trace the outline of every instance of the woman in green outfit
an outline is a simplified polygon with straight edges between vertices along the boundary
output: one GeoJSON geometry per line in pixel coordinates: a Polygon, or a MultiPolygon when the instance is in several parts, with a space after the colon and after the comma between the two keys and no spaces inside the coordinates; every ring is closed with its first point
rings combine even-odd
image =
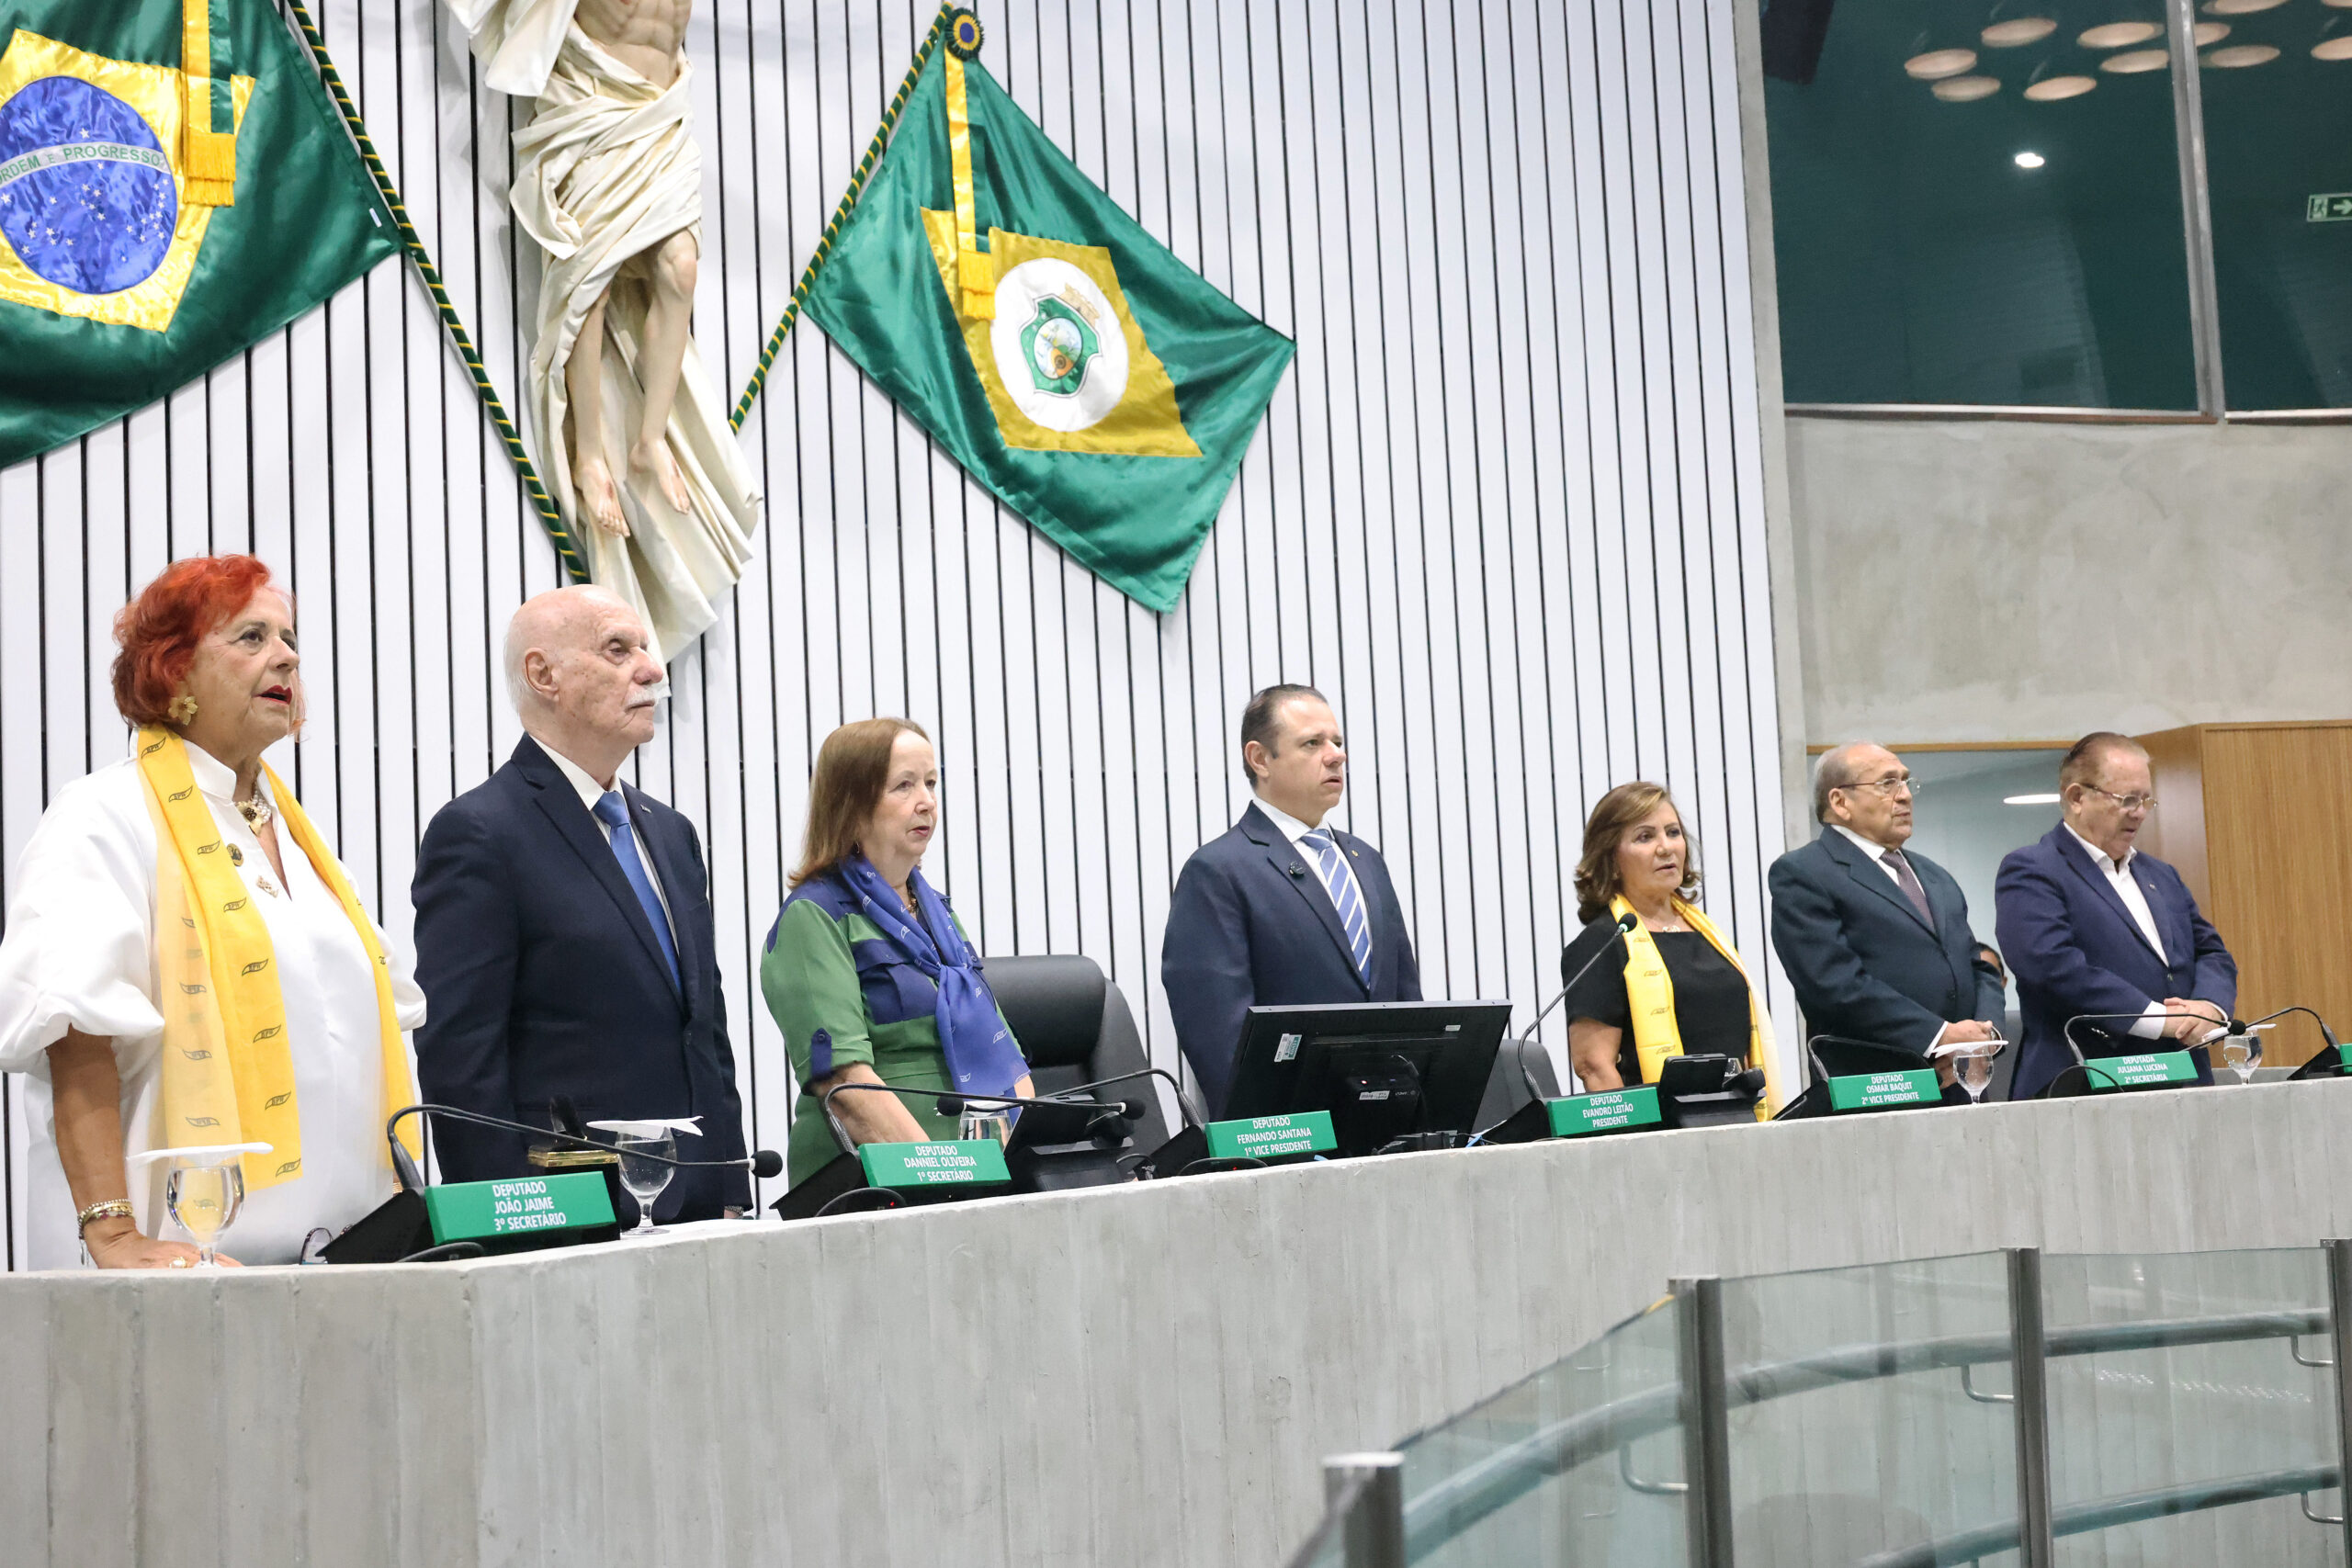
{"type": "Polygon", "coordinates": [[[959,921],[918,870],[939,822],[934,750],[922,728],[887,716],[853,723],[835,730],[820,747],[813,776],[802,861],[767,942],[761,970],[763,994],[785,1037],[800,1095],[788,1142],[787,1179],[795,1187],[843,1152],[826,1120],[823,1096],[840,1084],[880,1084],[924,1092],[914,1099],[871,1091],[839,1095],[831,1107],[853,1143],[924,1141],[955,1136],[955,1121],[938,1114],[929,1097],[942,1093],[1030,1096],[1028,1066],[983,977],[959,921]]]}

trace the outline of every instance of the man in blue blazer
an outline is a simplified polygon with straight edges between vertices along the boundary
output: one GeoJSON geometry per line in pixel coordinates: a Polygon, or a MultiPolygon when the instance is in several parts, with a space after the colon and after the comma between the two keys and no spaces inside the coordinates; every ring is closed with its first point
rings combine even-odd
{"type": "MultiPolygon", "coordinates": [[[[655,689],[663,678],[642,619],[615,594],[584,585],[537,595],[515,613],[504,649],[508,687],[526,732],[506,765],[436,813],[423,840],[413,883],[419,980],[429,998],[429,1023],[415,1035],[420,1084],[426,1100],[510,1120],[548,1126],[551,1100],[570,1099],[582,1120],[700,1118],[700,1135],[675,1138],[680,1160],[733,1160],[745,1153],[702,850],[686,818],[617,780],[620,764],[653,734],[655,689]]],[[[435,1118],[431,1131],[443,1180],[464,1181],[528,1175],[526,1137],[435,1118]]],[[[717,1218],[750,1204],[749,1177],[741,1170],[679,1169],[653,1203],[656,1221],[717,1218]]]]}
{"type": "MultiPolygon", "coordinates": [[[[1824,830],[1815,841],[1779,858],[1770,869],[1772,939],[1813,1032],[1840,1035],[1926,1055],[1935,1045],[1993,1039],[2004,1010],[2004,986],[1996,970],[1980,955],[1961,887],[1943,867],[1903,848],[1913,833],[1914,796],[1909,773],[1895,754],[1871,742],[1838,746],[1819,760],[1814,802],[1824,830]]],[[[1947,1081],[1948,1098],[1968,1098],[1947,1081]]]]}
{"type": "Polygon", "coordinates": [[[1163,945],[1163,977],[1182,1052],[1194,1072],[1213,1116],[1223,1113],[1248,1010],[1252,1007],[1421,999],[1418,968],[1397,897],[1378,851],[1359,838],[1322,825],[1345,788],[1346,754],[1337,716],[1320,694],[1308,686],[1283,683],[1257,693],[1246,708],[1241,725],[1242,760],[1256,799],[1232,829],[1195,852],[1182,870],[1173,894],[1163,945]]]}
{"type": "Polygon", "coordinates": [[[2136,850],[2133,840],[2155,803],[2148,755],[2137,743],[2120,734],[2098,731],[2075,744],[2061,767],[2063,822],[2037,842],[2011,852],[2000,866],[1996,887],[1997,937],[2020,990],[2023,1042],[2010,1097],[2024,1100],[2043,1090],[2073,1059],[2063,1033],[2068,1020],[2086,1015],[2121,1015],[2138,1021],[2078,1025],[2075,1036],[2086,1057],[2188,1048],[2202,1083],[2212,1081],[2202,1037],[2228,1018],[2235,1003],[2236,966],[2175,869],[2136,850]]]}

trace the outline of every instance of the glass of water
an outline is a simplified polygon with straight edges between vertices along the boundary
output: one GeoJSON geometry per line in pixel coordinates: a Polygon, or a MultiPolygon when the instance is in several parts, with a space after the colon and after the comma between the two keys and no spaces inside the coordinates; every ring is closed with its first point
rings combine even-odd
{"type": "Polygon", "coordinates": [[[1969,1095],[1972,1103],[1980,1103],[1990,1084],[1995,1058],[2002,1048],[2003,1043],[1997,1040],[1967,1043],[1951,1056],[1955,1078],[1969,1095]]]}
{"type": "Polygon", "coordinates": [[[2263,1053],[2259,1036],[2250,1033],[2225,1035],[2219,1043],[2222,1062],[2233,1072],[2241,1084],[2249,1081],[2253,1073],[2261,1064],[2263,1053]]]}
{"type": "Polygon", "coordinates": [[[1012,1119],[1006,1109],[983,1110],[967,1105],[960,1116],[958,1138],[964,1142],[992,1137],[1001,1145],[1009,1143],[1012,1128],[1012,1119]]]}
{"type": "Polygon", "coordinates": [[[616,1134],[620,1181],[640,1208],[639,1224],[625,1235],[639,1235],[658,1233],[652,1215],[653,1203],[673,1177],[674,1167],[664,1162],[675,1156],[674,1136],[666,1129],[657,1135],[636,1133],[616,1134]]]}
{"type": "Polygon", "coordinates": [[[217,1268],[217,1250],[220,1237],[233,1221],[242,1203],[244,1189],[241,1163],[233,1154],[224,1158],[210,1156],[185,1156],[175,1160],[166,1178],[165,1200],[171,1217],[196,1241],[198,1268],[217,1268]]]}

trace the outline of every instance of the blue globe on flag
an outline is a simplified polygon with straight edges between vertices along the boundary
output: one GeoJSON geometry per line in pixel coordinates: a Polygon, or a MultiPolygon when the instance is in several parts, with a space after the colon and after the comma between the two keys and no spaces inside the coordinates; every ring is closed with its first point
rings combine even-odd
{"type": "Polygon", "coordinates": [[[30,82],[0,106],[0,233],[25,266],[48,282],[85,295],[109,294],[134,287],[156,272],[169,251],[177,220],[178,201],[170,164],[147,120],[121,99],[85,80],[55,74],[30,82]]]}

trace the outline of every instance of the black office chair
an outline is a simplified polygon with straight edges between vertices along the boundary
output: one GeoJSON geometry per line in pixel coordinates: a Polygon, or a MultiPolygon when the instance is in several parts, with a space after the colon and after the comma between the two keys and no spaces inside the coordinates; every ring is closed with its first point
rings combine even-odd
{"type": "MultiPolygon", "coordinates": [[[[1036,1093],[1045,1096],[1150,1066],[1127,1002],[1093,961],[1082,956],[1039,955],[983,958],[984,975],[1029,1063],[1036,1093]]],[[[1134,1099],[1146,1105],[1146,1114],[1130,1126],[1135,1149],[1158,1149],[1170,1136],[1161,1095],[1165,1081],[1155,1077],[1140,1077],[1093,1092],[1092,1098],[1109,1104],[1134,1099]]]]}

